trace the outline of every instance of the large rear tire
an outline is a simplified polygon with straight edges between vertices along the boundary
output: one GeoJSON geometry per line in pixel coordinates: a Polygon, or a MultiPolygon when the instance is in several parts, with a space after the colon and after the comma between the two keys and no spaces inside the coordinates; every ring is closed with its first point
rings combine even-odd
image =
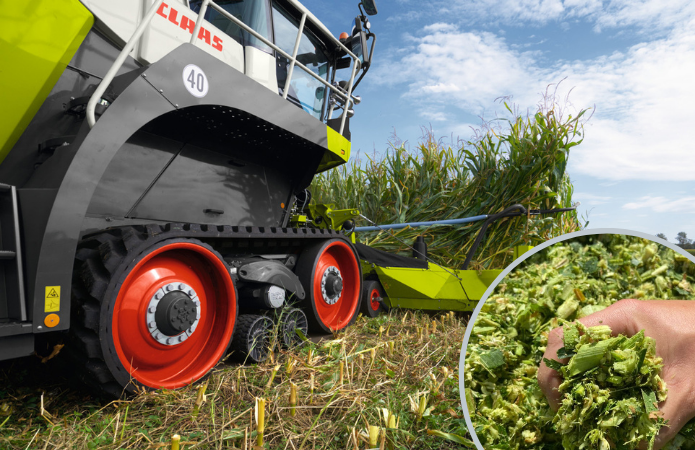
{"type": "Polygon", "coordinates": [[[340,239],[332,239],[307,248],[300,254],[297,264],[296,273],[305,288],[306,294],[300,305],[306,313],[311,331],[329,332],[341,330],[350,324],[358,311],[361,288],[361,272],[356,253],[350,244],[340,239]]]}
{"type": "Polygon", "coordinates": [[[226,264],[220,255],[209,246],[195,239],[171,239],[153,243],[153,238],[132,228],[110,231],[89,239],[78,252],[78,271],[74,280],[76,309],[71,330],[73,348],[69,352],[80,367],[84,381],[111,396],[119,396],[124,392],[133,392],[138,389],[179,388],[203,378],[223,357],[231,341],[237,314],[236,293],[226,264]]]}

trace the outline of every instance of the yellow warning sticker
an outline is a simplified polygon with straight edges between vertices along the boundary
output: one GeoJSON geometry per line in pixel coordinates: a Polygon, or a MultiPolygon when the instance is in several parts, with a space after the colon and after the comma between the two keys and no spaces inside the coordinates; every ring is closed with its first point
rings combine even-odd
{"type": "Polygon", "coordinates": [[[60,286],[45,286],[45,312],[58,312],[60,309],[60,286]]]}

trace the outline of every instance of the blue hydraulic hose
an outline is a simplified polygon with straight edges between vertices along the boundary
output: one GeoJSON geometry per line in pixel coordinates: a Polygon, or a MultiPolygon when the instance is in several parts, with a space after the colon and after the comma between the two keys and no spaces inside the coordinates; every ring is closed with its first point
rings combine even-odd
{"type": "Polygon", "coordinates": [[[417,222],[394,224],[390,224],[373,226],[355,227],[354,230],[356,232],[377,231],[385,229],[402,229],[408,227],[418,227],[436,225],[450,225],[463,224],[478,221],[485,220],[490,216],[486,215],[475,216],[466,218],[434,221],[422,222],[417,222]]]}

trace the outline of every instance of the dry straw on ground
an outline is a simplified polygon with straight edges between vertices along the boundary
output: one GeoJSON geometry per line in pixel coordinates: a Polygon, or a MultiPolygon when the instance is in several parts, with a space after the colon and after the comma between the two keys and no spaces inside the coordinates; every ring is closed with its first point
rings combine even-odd
{"type": "Polygon", "coordinates": [[[432,316],[419,312],[393,311],[388,315],[368,320],[361,317],[344,332],[317,343],[306,343],[298,349],[274,353],[274,361],[258,365],[221,364],[205,382],[176,391],[147,392],[127,400],[99,403],[80,390],[66,388],[65,384],[49,386],[45,374],[48,366],[37,360],[23,367],[5,367],[0,414],[0,448],[93,449],[169,449],[173,434],[180,435],[180,449],[252,449],[256,445],[258,428],[254,408],[260,398],[265,399],[264,449],[340,449],[391,448],[425,449],[456,448],[469,444],[459,401],[457,370],[461,343],[465,329],[461,318],[450,314],[435,317],[436,328],[432,326],[432,316]],[[36,381],[16,382],[23,369],[27,378],[35,377],[36,381]],[[370,436],[378,432],[377,447],[370,446],[370,436]],[[290,402],[293,385],[296,390],[296,406],[290,402]],[[41,414],[39,400],[42,395],[45,412],[41,414]],[[430,325],[429,333],[418,332],[430,325]]]}

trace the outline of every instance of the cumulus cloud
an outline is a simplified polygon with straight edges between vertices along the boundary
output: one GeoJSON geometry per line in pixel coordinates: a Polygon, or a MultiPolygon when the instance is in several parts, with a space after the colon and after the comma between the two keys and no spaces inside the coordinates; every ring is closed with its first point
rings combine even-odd
{"type": "Polygon", "coordinates": [[[613,197],[603,196],[581,192],[575,192],[572,196],[573,200],[580,201],[582,205],[594,206],[604,204],[609,202],[613,197]]]}
{"type": "Polygon", "coordinates": [[[623,209],[631,210],[644,209],[649,209],[655,212],[661,213],[690,212],[690,213],[695,212],[695,196],[683,197],[676,199],[668,199],[662,196],[645,196],[634,202],[630,202],[623,205],[623,209]]]}
{"type": "Polygon", "coordinates": [[[403,96],[430,105],[434,104],[445,105],[451,104],[478,114],[488,107],[491,99],[516,87],[529,87],[528,71],[532,66],[533,61],[530,53],[523,53],[512,50],[506,45],[505,40],[487,32],[478,33],[461,31],[454,25],[443,23],[435,23],[424,28],[419,37],[411,36],[407,39],[413,44],[408,52],[398,59],[384,62],[378,66],[376,81],[387,84],[406,83],[408,87],[403,96]]]}
{"type": "MultiPolygon", "coordinates": [[[[422,112],[424,118],[433,117],[433,111],[458,109],[469,114],[482,115],[487,111],[501,109],[494,102],[496,97],[510,95],[522,110],[534,109],[547,85],[566,78],[560,93],[561,99],[573,87],[570,100],[577,108],[596,107],[595,115],[586,126],[586,140],[574,151],[570,161],[572,171],[608,180],[695,180],[695,154],[688,132],[692,127],[691,107],[695,96],[695,20],[687,16],[664,37],[635,45],[625,50],[589,60],[562,61],[550,66],[542,65],[538,52],[526,52],[512,48],[504,38],[489,32],[465,31],[450,23],[440,22],[430,25],[407,37],[408,48],[375,67],[377,83],[397,85],[403,89],[403,97],[422,112]]],[[[626,12],[622,2],[614,0],[615,17],[625,17],[610,23],[637,20],[636,12],[626,12]]],[[[639,2],[644,11],[652,11],[650,1],[639,2]]],[[[563,7],[580,9],[566,0],[563,7]]],[[[449,115],[450,122],[455,122],[455,116],[449,115]]],[[[535,1],[542,8],[544,2],[535,1]]]]}
{"type": "Polygon", "coordinates": [[[419,11],[434,15],[438,12],[457,15],[467,23],[503,24],[517,26],[523,24],[536,24],[541,25],[551,22],[560,22],[577,19],[586,20],[595,24],[595,31],[600,32],[605,29],[629,26],[635,26],[645,32],[654,33],[673,26],[681,22],[684,15],[692,13],[694,6],[690,0],[435,0],[429,3],[430,10],[419,5],[419,11]]]}

